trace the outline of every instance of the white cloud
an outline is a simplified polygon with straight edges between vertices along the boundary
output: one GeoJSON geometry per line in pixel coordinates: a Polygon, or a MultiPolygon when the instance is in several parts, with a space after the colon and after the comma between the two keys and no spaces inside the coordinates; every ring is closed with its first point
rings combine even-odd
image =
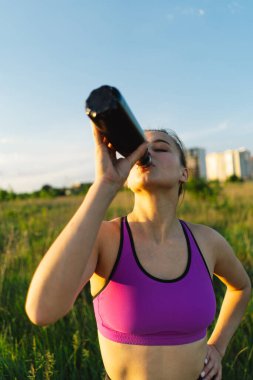
{"type": "Polygon", "coordinates": [[[207,152],[219,151],[223,151],[229,149],[237,149],[241,146],[245,146],[249,151],[253,152],[252,127],[252,123],[247,124],[239,126],[236,121],[232,120],[226,120],[211,126],[207,127],[204,125],[201,127],[185,132],[181,132],[180,135],[186,147],[190,147],[197,146],[205,148],[207,152]]]}
{"type": "MultiPolygon", "coordinates": [[[[54,186],[68,186],[74,183],[91,181],[94,177],[94,160],[91,152],[87,152],[72,154],[68,157],[64,156],[64,151],[62,155],[58,154],[55,155],[51,154],[45,157],[34,157],[28,154],[27,155],[17,154],[9,155],[4,157],[5,165],[1,165],[0,182],[0,188],[11,188],[17,192],[21,192],[32,191],[40,188],[45,184],[50,184],[54,186]]],[[[3,163],[3,156],[0,156],[0,163],[3,163]]]]}
{"type": "Polygon", "coordinates": [[[236,1],[231,1],[233,2],[229,2],[227,5],[227,7],[230,13],[235,14],[239,12],[242,8],[241,4],[240,4],[236,1]]]}
{"type": "Polygon", "coordinates": [[[186,132],[181,134],[183,139],[185,140],[189,140],[190,141],[200,137],[205,137],[216,134],[219,132],[227,130],[229,127],[229,123],[228,121],[225,121],[221,122],[215,126],[212,126],[208,128],[204,128],[204,127],[201,129],[191,130],[190,132],[186,132]]]}
{"type": "Polygon", "coordinates": [[[0,144],[9,144],[13,143],[13,140],[9,138],[3,137],[1,138],[0,139],[0,144]]]}
{"type": "Polygon", "coordinates": [[[166,19],[169,21],[173,21],[175,17],[174,13],[167,13],[166,15],[166,19]]]}
{"type": "Polygon", "coordinates": [[[90,181],[94,176],[94,152],[93,145],[87,141],[53,141],[33,141],[19,139],[18,144],[1,146],[5,148],[0,150],[0,188],[13,188],[16,192],[25,191],[31,191],[40,188],[43,184],[48,183],[54,186],[62,186],[69,185],[74,182],[83,182],[90,181]]]}
{"type": "Polygon", "coordinates": [[[180,14],[188,16],[188,15],[192,16],[190,15],[194,15],[195,11],[194,12],[194,8],[192,8],[188,7],[182,8],[183,7],[179,8],[179,12],[180,14]]]}
{"type": "Polygon", "coordinates": [[[180,136],[186,147],[199,146],[208,149],[206,150],[212,149],[216,149],[217,142],[224,144],[224,137],[223,132],[227,133],[226,130],[231,127],[229,121],[222,121],[216,125],[208,127],[202,126],[204,127],[193,130],[181,133],[180,136]]]}
{"type": "Polygon", "coordinates": [[[178,17],[182,16],[187,17],[192,17],[196,16],[198,17],[202,17],[206,15],[206,11],[202,8],[184,7],[176,7],[166,14],[166,19],[171,22],[172,21],[178,17]]]}
{"type": "Polygon", "coordinates": [[[206,10],[200,9],[197,10],[199,16],[204,16],[206,12],[204,11],[206,10]]]}
{"type": "Polygon", "coordinates": [[[51,172],[33,174],[29,173],[21,175],[15,175],[1,176],[0,188],[7,189],[12,189],[16,192],[29,192],[34,191],[40,189],[43,185],[48,184],[57,187],[71,186],[75,183],[85,182],[89,182],[94,180],[94,170],[92,165],[81,165],[70,167],[68,168],[64,167],[60,170],[51,170],[51,172]]]}

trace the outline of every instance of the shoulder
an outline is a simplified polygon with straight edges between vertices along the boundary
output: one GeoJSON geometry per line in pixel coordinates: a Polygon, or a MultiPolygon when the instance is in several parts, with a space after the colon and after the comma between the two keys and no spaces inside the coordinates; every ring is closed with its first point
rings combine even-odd
{"type": "Polygon", "coordinates": [[[110,256],[110,252],[113,252],[118,248],[120,240],[120,236],[121,220],[122,218],[118,217],[117,218],[107,221],[103,221],[101,224],[98,235],[97,239],[98,257],[98,261],[102,261],[104,256],[108,257],[109,254],[110,256]]]}
{"type": "Polygon", "coordinates": [[[230,244],[219,232],[214,229],[204,225],[199,224],[187,223],[192,232],[200,246],[201,247],[205,247],[211,260],[213,264],[213,271],[216,276],[223,282],[228,286],[228,285],[237,289],[243,286],[244,283],[248,281],[247,279],[247,275],[243,266],[239,259],[237,257],[233,249],[230,244]]]}
{"type": "Polygon", "coordinates": [[[218,246],[224,246],[224,247],[229,245],[225,238],[215,229],[203,224],[197,224],[186,222],[187,225],[193,234],[195,238],[199,241],[202,241],[209,244],[209,247],[213,249],[218,246]]]}
{"type": "Polygon", "coordinates": [[[229,243],[222,234],[219,233],[216,229],[209,227],[205,225],[199,224],[188,223],[189,227],[195,236],[197,240],[205,242],[210,248],[216,260],[218,260],[222,257],[227,255],[230,254],[234,255],[233,249],[229,243]]]}
{"type": "Polygon", "coordinates": [[[218,260],[220,256],[228,254],[234,254],[233,250],[230,244],[222,234],[220,233],[215,229],[205,225],[189,223],[187,221],[187,224],[195,237],[198,241],[203,241],[206,245],[207,243],[211,250],[212,248],[213,253],[216,257],[218,260]]]}
{"type": "Polygon", "coordinates": [[[186,221],[185,222],[192,232],[196,234],[204,234],[205,237],[214,237],[214,236],[219,233],[214,229],[206,225],[193,223],[186,221]]]}
{"type": "Polygon", "coordinates": [[[118,250],[120,245],[120,234],[121,218],[116,218],[109,221],[103,221],[100,228],[97,239],[98,259],[96,271],[98,273],[103,277],[107,277],[108,273],[110,273],[110,269],[111,269],[116,259],[118,250]]]}
{"type": "Polygon", "coordinates": [[[100,243],[104,244],[104,240],[107,240],[109,237],[114,236],[116,235],[114,234],[120,233],[121,218],[119,217],[118,217],[108,221],[103,221],[101,224],[98,236],[100,243]]]}
{"type": "Polygon", "coordinates": [[[205,225],[192,223],[185,221],[186,225],[190,230],[193,235],[209,269],[211,277],[215,272],[215,267],[217,263],[217,253],[220,250],[216,247],[224,240],[220,234],[214,229],[205,225]]]}

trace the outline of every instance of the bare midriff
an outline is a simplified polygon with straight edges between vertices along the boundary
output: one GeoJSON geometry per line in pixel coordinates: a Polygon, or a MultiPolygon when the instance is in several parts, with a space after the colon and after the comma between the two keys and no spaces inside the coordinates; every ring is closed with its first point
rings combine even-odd
{"type": "Polygon", "coordinates": [[[206,338],[189,344],[172,346],[148,346],[124,344],[111,341],[104,337],[99,333],[99,340],[102,357],[106,371],[112,380],[197,380],[203,370],[207,347],[206,338]]]}

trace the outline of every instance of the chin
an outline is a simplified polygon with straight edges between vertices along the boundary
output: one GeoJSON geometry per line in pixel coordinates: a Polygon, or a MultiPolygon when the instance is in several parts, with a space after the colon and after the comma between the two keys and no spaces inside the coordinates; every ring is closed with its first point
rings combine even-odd
{"type": "Polygon", "coordinates": [[[148,180],[142,179],[142,180],[133,184],[129,186],[128,187],[134,192],[142,190],[147,190],[154,191],[159,189],[163,190],[167,189],[168,191],[171,189],[171,185],[168,184],[163,181],[152,180],[148,180]]]}

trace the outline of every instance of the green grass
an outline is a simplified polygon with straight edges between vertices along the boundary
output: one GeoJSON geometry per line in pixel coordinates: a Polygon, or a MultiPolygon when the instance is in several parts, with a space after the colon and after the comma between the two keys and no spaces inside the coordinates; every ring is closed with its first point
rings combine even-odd
{"type": "MultiPolygon", "coordinates": [[[[89,301],[88,291],[84,290],[79,296],[73,309],[67,316],[52,326],[44,327],[36,327],[30,323],[24,311],[25,298],[32,275],[37,265],[50,245],[81,203],[81,196],[48,200],[31,200],[0,203],[0,368],[0,379],[20,380],[27,379],[55,380],[62,379],[83,379],[100,380],[103,375],[103,367],[99,351],[93,311],[89,301]]],[[[213,227],[223,234],[231,244],[251,277],[253,273],[253,236],[252,232],[253,220],[253,184],[240,184],[238,185],[227,185],[222,194],[214,199],[203,199],[196,194],[187,194],[179,210],[179,217],[197,223],[203,223],[213,227]]],[[[223,380],[251,380],[253,371],[253,305],[252,300],[241,324],[232,340],[224,360],[223,380]]],[[[107,218],[124,215],[131,209],[132,197],[129,192],[120,192],[107,212],[107,218]]],[[[214,281],[219,306],[225,289],[219,282],[214,281]]]]}

